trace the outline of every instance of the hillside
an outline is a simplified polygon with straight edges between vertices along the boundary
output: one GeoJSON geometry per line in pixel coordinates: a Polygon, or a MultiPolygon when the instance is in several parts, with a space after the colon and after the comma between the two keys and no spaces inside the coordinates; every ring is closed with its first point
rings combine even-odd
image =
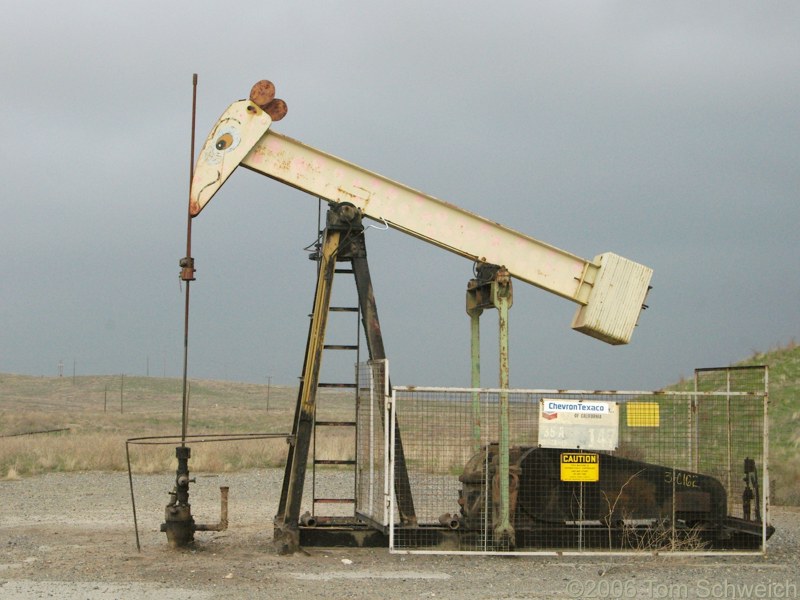
{"type": "MultiPolygon", "coordinates": [[[[0,478],[11,478],[53,471],[121,470],[126,468],[124,440],[132,437],[177,435],[180,431],[181,403],[181,382],[176,379],[119,376],[40,377],[0,374],[0,478]],[[68,430],[30,435],[17,435],[59,429],[68,430]]],[[[290,432],[297,388],[215,381],[191,381],[190,386],[190,433],[290,432]]],[[[797,401],[800,393],[800,346],[792,345],[752,356],[739,365],[768,365],[770,386],[770,465],[774,503],[800,505],[800,408],[797,401]]],[[[280,439],[202,445],[193,451],[192,466],[194,470],[231,471],[246,468],[280,465],[285,458],[285,441],[280,439]],[[214,446],[213,451],[201,446],[214,446]]],[[[174,468],[174,443],[161,446],[132,447],[131,456],[135,472],[163,472],[174,468]]],[[[346,419],[353,409],[350,394],[322,390],[320,405],[346,419]]],[[[341,458],[353,458],[352,443],[332,439],[328,452],[339,453],[341,458]]]]}
{"type": "MultiPolygon", "coordinates": [[[[131,445],[131,458],[134,471],[141,473],[165,472],[175,468],[174,446],[181,429],[182,382],[176,379],[118,376],[40,377],[0,374],[0,478],[13,478],[47,472],[76,471],[112,471],[126,469],[125,439],[146,436],[173,436],[162,445],[131,445]]],[[[190,381],[188,435],[231,433],[239,438],[248,433],[290,433],[295,404],[296,388],[217,381],[190,381]]],[[[283,464],[286,453],[286,440],[280,437],[276,439],[237,440],[233,442],[203,443],[193,442],[192,469],[219,472],[283,464]]],[[[351,403],[326,390],[320,395],[321,401],[329,410],[346,410],[351,403]]],[[[342,445],[344,459],[353,449],[342,445]]]]}
{"type": "Polygon", "coordinates": [[[800,505],[800,457],[797,453],[800,449],[800,346],[793,343],[785,347],[763,353],[756,353],[746,360],[741,362],[741,366],[756,365],[767,365],[769,369],[769,379],[770,471],[774,494],[773,503],[800,505]]]}

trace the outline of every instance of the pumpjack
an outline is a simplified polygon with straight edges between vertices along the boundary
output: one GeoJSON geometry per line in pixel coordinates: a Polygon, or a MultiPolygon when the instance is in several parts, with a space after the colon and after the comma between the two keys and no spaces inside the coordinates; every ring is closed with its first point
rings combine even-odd
{"type": "MultiPolygon", "coordinates": [[[[511,301],[511,278],[536,286],[578,305],[571,328],[614,346],[629,343],[650,288],[652,269],[608,251],[587,260],[278,133],[271,126],[287,114],[287,104],[275,97],[273,84],[263,80],[254,86],[248,99],[235,102],[221,115],[205,141],[192,176],[189,211],[191,219],[198,216],[239,165],[327,202],[329,209],[320,247],[318,277],[305,357],[278,511],[274,519],[276,548],[282,553],[293,552],[305,543],[303,520],[300,515],[306,469],[313,432],[320,367],[336,261],[351,262],[370,360],[386,358],[367,261],[362,219],[371,219],[478,264],[478,277],[468,284],[467,309],[473,321],[473,357],[477,318],[485,307],[501,310],[501,335],[511,301]]],[[[396,430],[395,487],[401,525],[414,528],[417,524],[398,423],[396,430]]],[[[499,471],[507,475],[509,467],[508,439],[499,439],[499,471]]],[[[194,280],[194,261],[189,255],[181,261],[183,280],[194,280]]],[[[368,526],[357,543],[368,544],[376,535],[368,526]]],[[[508,388],[507,368],[501,355],[501,388],[508,388]]],[[[502,499],[508,524],[510,498],[502,499]]]]}

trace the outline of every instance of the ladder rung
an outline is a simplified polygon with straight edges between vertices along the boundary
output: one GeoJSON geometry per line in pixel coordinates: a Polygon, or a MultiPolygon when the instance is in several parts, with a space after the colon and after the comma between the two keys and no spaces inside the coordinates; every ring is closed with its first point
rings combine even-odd
{"type": "Polygon", "coordinates": [[[357,461],[352,460],[328,459],[314,459],[314,464],[321,465],[355,465],[357,461]]]}
{"type": "Polygon", "coordinates": [[[315,426],[355,426],[358,424],[354,421],[315,421],[315,426]]]}
{"type": "Polygon", "coordinates": [[[330,312],[358,312],[358,307],[333,306],[332,306],[328,308],[330,312]]]}
{"type": "Polygon", "coordinates": [[[354,389],[357,387],[355,383],[318,383],[318,387],[323,388],[349,388],[354,389]]]}
{"type": "Polygon", "coordinates": [[[353,269],[337,268],[336,270],[335,268],[335,273],[353,273],[353,269]]]}
{"type": "Polygon", "coordinates": [[[335,350],[358,350],[360,346],[356,345],[338,345],[333,344],[329,345],[324,345],[322,349],[335,350]]]}
{"type": "Polygon", "coordinates": [[[316,503],[355,503],[355,498],[315,498],[314,501],[316,503]]]}

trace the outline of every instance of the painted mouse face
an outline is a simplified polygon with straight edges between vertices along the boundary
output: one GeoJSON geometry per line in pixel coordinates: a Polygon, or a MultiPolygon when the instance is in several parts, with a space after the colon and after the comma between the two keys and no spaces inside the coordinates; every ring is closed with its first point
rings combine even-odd
{"type": "Polygon", "coordinates": [[[248,99],[234,103],[223,113],[209,135],[199,155],[193,176],[190,197],[190,211],[193,217],[198,214],[261,138],[269,130],[272,120],[268,114],[248,99]]]}

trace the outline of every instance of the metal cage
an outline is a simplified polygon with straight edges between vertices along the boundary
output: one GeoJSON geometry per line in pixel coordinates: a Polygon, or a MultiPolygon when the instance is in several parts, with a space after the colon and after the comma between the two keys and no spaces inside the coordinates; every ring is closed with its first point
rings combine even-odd
{"type": "MultiPolygon", "coordinates": [[[[686,553],[763,552],[772,530],[769,524],[767,413],[768,396],[766,367],[747,370],[698,370],[694,389],[682,391],[576,391],[401,387],[392,388],[389,438],[393,434],[395,421],[402,423],[404,456],[418,522],[411,524],[398,522],[393,481],[385,489],[389,511],[390,549],[395,552],[489,553],[494,554],[588,552],[619,553],[686,553]],[[499,451],[501,395],[507,395],[509,415],[509,454],[506,462],[499,451]]],[[[393,468],[396,442],[391,440],[389,464],[393,468]]]]}

